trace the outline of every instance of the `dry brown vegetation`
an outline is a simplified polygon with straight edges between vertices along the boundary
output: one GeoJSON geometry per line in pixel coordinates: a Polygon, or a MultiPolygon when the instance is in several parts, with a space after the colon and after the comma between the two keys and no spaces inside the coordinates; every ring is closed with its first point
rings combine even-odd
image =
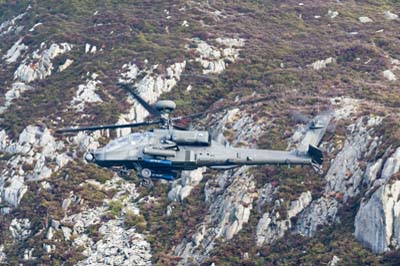
{"type": "MultiPolygon", "coordinates": [[[[85,111],[96,124],[114,123],[120,113],[127,110],[126,94],[115,85],[123,64],[134,61],[140,66],[146,58],[150,64],[168,65],[193,56],[184,46],[189,38],[198,37],[212,43],[216,37],[241,37],[247,40],[237,63],[231,65],[219,76],[201,77],[201,67],[196,62],[188,62],[185,74],[175,88],[162,96],[175,100],[178,105],[177,115],[205,110],[221,98],[230,103],[237,96],[248,97],[253,93],[270,98],[262,104],[258,114],[270,117],[275,121],[258,141],[261,148],[286,148],[289,127],[295,124],[290,118],[289,110],[300,110],[308,115],[314,115],[324,107],[329,107],[329,97],[344,96],[365,100],[369,107],[365,110],[372,114],[388,115],[377,135],[383,135],[384,148],[400,145],[399,117],[396,113],[400,105],[400,85],[383,79],[382,72],[391,67],[389,57],[400,59],[400,35],[398,22],[385,20],[382,13],[387,9],[400,13],[400,1],[379,0],[357,1],[303,1],[303,7],[295,0],[277,1],[210,1],[209,5],[201,1],[109,1],[85,1],[36,1],[31,3],[32,9],[21,22],[28,28],[40,21],[44,25],[24,38],[26,44],[36,49],[42,41],[74,43],[77,48],[67,55],[76,62],[64,72],[55,74],[45,80],[33,82],[35,90],[24,93],[0,118],[2,128],[15,138],[28,124],[43,123],[52,128],[57,117],[64,119],[57,126],[88,124],[88,120],[65,108],[69,105],[78,85],[85,82],[87,72],[98,72],[103,83],[100,90],[105,101],[101,104],[88,105],[85,111]],[[333,56],[337,60],[320,71],[313,70],[308,64],[333,56]],[[84,53],[84,43],[94,44],[104,50],[93,56],[84,53]],[[373,23],[363,24],[358,21],[358,16],[367,16],[373,19],[373,23]],[[335,20],[326,15],[328,10],[337,10],[339,15],[335,20]],[[224,18],[213,15],[214,10],[221,10],[224,18]],[[189,28],[180,27],[182,20],[188,20],[189,28]],[[167,20],[163,9],[170,10],[171,19],[167,20]],[[184,90],[190,83],[196,93],[184,90]]],[[[215,261],[217,265],[317,265],[328,262],[334,254],[344,259],[344,265],[394,265],[399,256],[398,252],[389,253],[381,258],[373,256],[353,239],[352,218],[359,203],[356,199],[340,212],[344,219],[343,224],[326,229],[309,239],[288,234],[275,245],[254,248],[254,231],[259,215],[252,213],[251,220],[231,242],[219,243],[207,264],[215,261]],[[250,260],[242,257],[243,252],[249,252],[250,260]]],[[[110,179],[109,172],[72,163],[50,180],[53,187],[51,192],[39,191],[39,184],[32,183],[19,208],[7,216],[0,216],[0,243],[5,243],[12,264],[18,264],[18,256],[28,247],[36,247],[34,256],[41,257],[43,264],[55,264],[67,261],[70,265],[82,258],[78,250],[71,248],[71,243],[59,241],[52,257],[39,251],[44,240],[44,233],[39,233],[51,219],[59,219],[64,215],[60,208],[62,200],[72,189],[84,199],[88,207],[98,206],[106,198],[111,198],[110,192],[100,191],[90,185],[80,186],[85,179],[95,176],[100,183],[110,179]],[[33,217],[34,237],[27,242],[14,243],[7,229],[12,217],[33,217]]],[[[160,184],[150,194],[161,200],[150,206],[143,206],[143,217],[126,217],[126,226],[141,223],[141,230],[149,232],[155,262],[161,265],[174,265],[179,258],[172,257],[173,247],[191,233],[205,210],[202,187],[197,188],[183,204],[174,204],[174,215],[167,217],[165,213],[168,186],[160,184]]],[[[259,187],[268,180],[281,184],[280,196],[288,202],[307,189],[311,189],[314,196],[319,196],[324,182],[306,168],[280,169],[265,167],[254,172],[259,187]]],[[[22,12],[29,1],[0,1],[0,17],[2,21],[22,12]]],[[[0,66],[1,98],[13,80],[13,72],[17,65],[4,65],[0,66]]],[[[8,35],[0,43],[0,51],[6,51],[20,36],[8,35]]],[[[343,136],[344,125],[337,125],[336,135],[343,136]]],[[[8,159],[8,154],[0,154],[0,161],[8,159]]],[[[110,209],[118,215],[118,205],[110,209]]],[[[79,211],[82,206],[74,206],[73,212],[79,211]]]]}

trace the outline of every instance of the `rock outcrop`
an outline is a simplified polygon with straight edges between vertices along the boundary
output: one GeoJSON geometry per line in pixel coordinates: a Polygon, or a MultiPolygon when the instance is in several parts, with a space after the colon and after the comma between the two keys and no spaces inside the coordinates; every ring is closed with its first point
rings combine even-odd
{"type": "Polygon", "coordinates": [[[343,193],[343,200],[346,201],[349,197],[353,197],[360,192],[360,185],[362,182],[365,169],[361,168],[359,162],[365,154],[372,153],[377,146],[379,141],[379,138],[373,136],[374,129],[373,128],[381,123],[382,118],[378,117],[362,117],[354,124],[348,127],[349,133],[341,151],[337,154],[330,167],[325,177],[327,184],[325,190],[327,194],[334,192],[343,193]]]}
{"type": "Polygon", "coordinates": [[[244,46],[246,40],[242,39],[222,38],[218,38],[214,41],[217,43],[217,46],[213,46],[207,43],[206,41],[198,39],[192,39],[193,42],[196,47],[194,50],[197,52],[198,56],[195,60],[200,63],[203,69],[203,74],[218,74],[224,71],[226,67],[226,62],[230,62],[233,63],[237,58],[239,54],[240,48],[244,46]]]}
{"type": "Polygon", "coordinates": [[[4,113],[7,108],[11,105],[13,100],[18,99],[21,95],[23,93],[26,91],[33,89],[32,87],[25,84],[26,83],[18,82],[14,82],[11,87],[12,88],[8,90],[5,95],[5,101],[3,106],[0,106],[0,114],[4,113]]]}
{"type": "Polygon", "coordinates": [[[206,202],[210,204],[207,215],[189,241],[185,241],[178,245],[176,249],[175,254],[184,258],[180,263],[184,265],[190,261],[200,261],[213,249],[216,239],[224,241],[229,240],[242,229],[243,225],[248,222],[253,201],[256,195],[254,192],[255,188],[254,178],[247,173],[247,167],[242,167],[231,173],[227,172],[220,174],[216,181],[218,184],[206,184],[206,202]]]}
{"type": "Polygon", "coordinates": [[[266,212],[259,221],[256,228],[256,235],[257,239],[256,242],[258,246],[262,246],[265,243],[270,244],[284,236],[287,231],[292,228],[292,224],[291,219],[296,216],[300,213],[311,203],[312,199],[311,192],[307,191],[308,192],[303,192],[297,200],[291,202],[290,207],[287,209],[287,213],[286,217],[282,218],[278,210],[281,206],[282,203],[278,200],[275,203],[274,209],[270,212],[266,212]]]}
{"type": "Polygon", "coordinates": [[[63,143],[55,140],[47,128],[32,126],[27,126],[20,135],[18,142],[10,142],[7,138],[3,130],[3,141],[5,141],[1,151],[13,155],[7,163],[8,167],[1,172],[0,183],[0,187],[1,203],[9,204],[14,207],[18,205],[20,201],[27,189],[25,184],[25,180],[42,180],[50,177],[52,173],[58,170],[62,167],[66,165],[71,158],[60,151],[65,147],[63,143]],[[49,161],[57,162],[53,167],[48,164],[49,161]]]}
{"type": "Polygon", "coordinates": [[[128,229],[129,230],[124,229],[121,221],[111,220],[101,225],[99,231],[104,237],[93,245],[90,252],[88,252],[88,258],[78,263],[77,266],[102,265],[127,265],[147,266],[152,265],[151,261],[150,246],[148,242],[144,239],[143,235],[136,233],[134,228],[128,229]]]}
{"type": "MultiPolygon", "coordinates": [[[[249,167],[244,166],[236,169],[219,173],[215,180],[209,180],[205,185],[204,191],[206,204],[209,204],[207,214],[189,240],[182,241],[175,249],[175,254],[184,258],[180,264],[184,265],[190,261],[202,261],[213,250],[216,240],[227,241],[233,238],[249,220],[250,212],[253,207],[253,203],[257,196],[254,177],[248,172],[249,167]]],[[[251,114],[245,113],[240,116],[237,115],[240,109],[235,109],[214,117],[212,122],[214,130],[212,133],[213,138],[221,142],[228,142],[223,135],[225,130],[229,129],[234,132],[233,145],[239,142],[248,143],[249,139],[257,136],[262,133],[261,125],[254,121],[251,114]]],[[[174,188],[170,191],[171,195],[175,197],[174,188]]]]}
{"type": "Polygon", "coordinates": [[[390,250],[390,248],[400,248],[400,181],[397,180],[392,183],[385,184],[376,190],[373,194],[370,199],[364,199],[361,204],[355,220],[355,235],[357,239],[376,253],[382,253],[390,250]]]}
{"type": "Polygon", "coordinates": [[[331,57],[328,58],[323,60],[320,60],[316,61],[310,65],[314,70],[319,70],[325,68],[329,64],[331,64],[335,62],[335,59],[331,57]]]}
{"type": "Polygon", "coordinates": [[[382,170],[381,177],[385,182],[389,180],[394,174],[400,171],[400,147],[398,147],[394,153],[386,160],[382,170]]]}
{"type": "Polygon", "coordinates": [[[335,222],[336,217],[338,210],[339,205],[338,201],[334,198],[325,197],[321,197],[310,204],[300,215],[297,222],[296,226],[295,231],[300,234],[308,237],[312,237],[318,229],[331,224],[335,222]]]}
{"type": "Polygon", "coordinates": [[[31,232],[31,224],[29,220],[30,219],[25,218],[23,219],[13,219],[10,225],[9,229],[13,238],[20,241],[27,239],[30,236],[31,232]]]}
{"type": "Polygon", "coordinates": [[[20,38],[7,52],[3,57],[3,58],[8,64],[16,62],[22,53],[28,49],[28,45],[27,47],[24,43],[22,43],[23,38],[20,38]]]}
{"type": "Polygon", "coordinates": [[[78,86],[78,89],[75,96],[74,97],[71,102],[72,107],[79,111],[83,111],[85,106],[85,103],[91,103],[102,102],[102,100],[98,94],[96,93],[97,87],[97,85],[101,83],[100,81],[96,80],[97,75],[93,74],[92,79],[87,81],[86,84],[82,84],[78,86]]]}
{"type": "Polygon", "coordinates": [[[52,61],[54,58],[71,50],[73,46],[67,43],[59,43],[61,44],[54,43],[48,48],[46,50],[46,44],[42,42],[41,48],[33,52],[30,56],[26,57],[16,70],[14,74],[14,78],[28,83],[38,79],[43,79],[51,75],[54,68],[52,61]]]}
{"type": "MultiPolygon", "coordinates": [[[[186,65],[186,61],[173,64],[166,69],[165,73],[157,75],[153,72],[159,67],[155,65],[150,68],[141,70],[134,64],[128,64],[123,66],[123,70],[125,70],[121,75],[120,82],[133,83],[133,87],[135,87],[138,94],[144,99],[151,104],[155,103],[160,95],[163,93],[168,92],[175,86],[180,79],[180,77],[186,65]],[[136,80],[139,74],[145,75],[141,80],[136,80]]],[[[142,122],[148,114],[147,110],[142,106],[128,93],[128,101],[131,105],[129,112],[120,115],[117,124],[121,124],[133,122],[142,122]]],[[[123,136],[128,134],[132,131],[128,128],[126,129],[118,129],[118,135],[123,136]]]]}
{"type": "Polygon", "coordinates": [[[23,26],[18,26],[17,21],[21,20],[26,14],[26,12],[25,12],[16,16],[9,20],[5,21],[0,24],[0,37],[7,34],[14,32],[14,33],[18,33],[25,27],[23,26]]]}
{"type": "Polygon", "coordinates": [[[182,201],[187,197],[189,196],[193,188],[199,184],[203,178],[203,173],[205,172],[205,168],[198,168],[197,170],[191,171],[182,171],[181,175],[181,179],[174,181],[171,186],[172,187],[168,194],[168,197],[170,201],[182,201]]]}

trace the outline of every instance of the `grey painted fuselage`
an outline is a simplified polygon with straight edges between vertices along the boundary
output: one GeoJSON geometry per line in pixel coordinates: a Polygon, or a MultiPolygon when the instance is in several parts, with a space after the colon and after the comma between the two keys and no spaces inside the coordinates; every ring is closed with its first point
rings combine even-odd
{"type": "Polygon", "coordinates": [[[322,153],[317,147],[322,138],[330,119],[330,116],[319,116],[316,122],[312,122],[307,127],[307,132],[296,150],[290,151],[267,150],[243,148],[226,147],[212,140],[207,131],[184,131],[172,129],[158,129],[142,133],[134,133],[127,136],[113,140],[109,144],[102,148],[92,152],[93,157],[92,162],[105,167],[109,167],[118,166],[139,171],[142,169],[147,168],[153,171],[170,172],[170,171],[191,170],[204,166],[215,169],[228,169],[242,165],[259,165],[263,164],[284,165],[305,165],[314,163],[318,164],[322,164],[322,153]]]}

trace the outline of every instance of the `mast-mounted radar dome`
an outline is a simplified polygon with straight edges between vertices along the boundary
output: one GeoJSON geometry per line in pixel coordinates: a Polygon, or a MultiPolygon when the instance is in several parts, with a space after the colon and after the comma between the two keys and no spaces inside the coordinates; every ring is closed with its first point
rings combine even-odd
{"type": "Polygon", "coordinates": [[[175,110],[176,108],[176,103],[170,100],[161,100],[157,102],[156,102],[153,107],[158,111],[161,113],[169,113],[175,110]]]}

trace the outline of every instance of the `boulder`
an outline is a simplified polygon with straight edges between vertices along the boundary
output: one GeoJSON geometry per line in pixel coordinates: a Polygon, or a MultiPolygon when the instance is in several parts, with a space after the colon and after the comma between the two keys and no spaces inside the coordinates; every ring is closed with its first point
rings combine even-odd
{"type": "Polygon", "coordinates": [[[0,264],[6,264],[7,255],[5,254],[4,250],[4,246],[2,243],[0,246],[0,264]]]}
{"type": "Polygon", "coordinates": [[[397,79],[396,75],[391,71],[393,70],[388,69],[390,70],[387,70],[383,71],[383,76],[389,81],[396,81],[397,79]]]}
{"type": "Polygon", "coordinates": [[[331,57],[328,58],[323,60],[320,60],[316,61],[310,65],[314,70],[319,70],[325,68],[329,64],[331,64],[335,62],[335,59],[331,57]]]}
{"type": "Polygon", "coordinates": [[[384,13],[384,17],[389,20],[396,20],[400,17],[398,15],[393,13],[390,11],[385,11],[384,13]]]}
{"type": "Polygon", "coordinates": [[[361,23],[366,23],[373,22],[371,18],[370,20],[370,18],[365,16],[362,16],[358,18],[361,23]]]}

